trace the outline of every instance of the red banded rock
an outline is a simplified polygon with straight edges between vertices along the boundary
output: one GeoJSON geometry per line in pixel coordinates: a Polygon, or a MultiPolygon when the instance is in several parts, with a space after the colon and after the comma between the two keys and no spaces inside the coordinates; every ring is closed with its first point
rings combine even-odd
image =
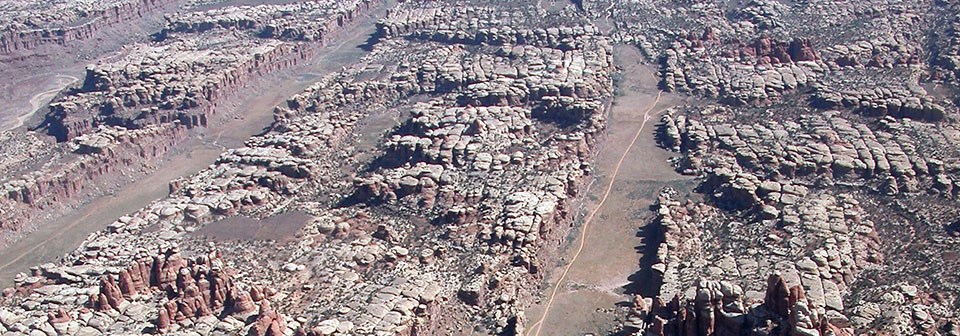
{"type": "Polygon", "coordinates": [[[205,125],[208,117],[203,113],[196,117],[184,111],[206,108],[253,76],[248,74],[268,64],[258,59],[275,60],[297,54],[297,48],[275,40],[238,40],[234,37],[222,36],[210,38],[226,44],[214,51],[203,46],[210,40],[190,39],[162,46],[148,46],[132,49],[133,53],[113,63],[100,64],[89,68],[81,90],[72,95],[66,95],[51,104],[47,117],[51,124],[49,131],[63,141],[92,131],[100,124],[116,124],[144,126],[179,121],[186,126],[205,125]]]}
{"type": "Polygon", "coordinates": [[[684,297],[677,295],[668,303],[659,297],[652,299],[637,299],[631,317],[631,328],[641,333],[657,335],[670,335],[680,333],[705,336],[750,333],[764,333],[779,329],[792,335],[823,335],[829,332],[839,335],[853,335],[850,329],[839,327],[820,317],[816,311],[809,308],[807,299],[802,288],[797,286],[786,289],[782,278],[778,275],[770,275],[766,298],[759,302],[746,301],[743,293],[739,286],[724,282],[700,280],[694,289],[684,297]],[[652,303],[649,307],[647,301],[652,303]]]}
{"type": "MultiPolygon", "coordinates": [[[[718,172],[741,169],[775,173],[787,177],[825,176],[842,181],[861,179],[871,179],[888,184],[886,189],[907,192],[931,189],[952,198],[955,188],[951,187],[956,177],[946,173],[939,158],[927,156],[917,149],[921,146],[942,145],[950,142],[944,137],[926,131],[937,126],[885,118],[878,125],[870,126],[839,117],[837,113],[829,113],[824,116],[806,116],[799,118],[799,122],[763,123],[752,125],[715,125],[706,130],[707,141],[716,141],[717,148],[704,148],[700,139],[704,134],[698,123],[688,120],[683,124],[687,128],[678,130],[682,140],[680,146],[686,154],[678,170],[691,172],[703,170],[702,158],[708,152],[722,155],[710,164],[718,172]],[[911,138],[905,134],[924,134],[922,140],[911,138]]],[[[726,183],[731,177],[714,172],[718,180],[713,185],[726,183]]]]}
{"type": "Polygon", "coordinates": [[[171,0],[112,0],[91,2],[83,1],[47,2],[35,1],[10,3],[0,18],[0,29],[4,32],[0,37],[0,52],[7,54],[26,51],[50,44],[65,45],[74,41],[90,39],[99,32],[121,24],[132,22],[175,3],[171,0]]]}
{"type": "Polygon", "coordinates": [[[81,138],[69,146],[76,154],[82,154],[76,160],[66,156],[52,159],[42,168],[26,174],[13,176],[0,183],[0,202],[5,210],[0,215],[4,224],[2,230],[16,232],[25,229],[24,225],[42,209],[48,210],[73,205],[116,173],[142,174],[142,168],[147,168],[171,149],[171,144],[183,138],[186,133],[172,125],[167,125],[136,130],[109,127],[100,129],[95,136],[81,138]]]}
{"type": "Polygon", "coordinates": [[[105,276],[101,281],[100,293],[92,305],[99,310],[114,309],[122,311],[129,305],[131,300],[138,301],[143,300],[139,294],[160,295],[161,301],[156,321],[157,330],[168,331],[187,320],[222,314],[244,316],[255,311],[257,302],[268,305],[264,295],[254,287],[248,290],[234,283],[230,275],[231,271],[224,268],[222,261],[216,253],[189,260],[184,259],[174,250],[169,250],[156,258],[152,268],[147,267],[147,259],[136,263],[128,269],[122,271],[119,286],[111,275],[105,276]],[[134,280],[132,274],[137,275],[141,281],[150,279],[145,287],[134,280]]]}
{"type": "Polygon", "coordinates": [[[673,44],[663,52],[665,59],[662,63],[662,73],[664,86],[670,91],[677,91],[715,98],[734,105],[765,104],[780,99],[784,93],[815,84],[823,71],[816,53],[808,40],[798,39],[790,43],[774,41],[768,37],[761,37],[749,46],[744,45],[739,52],[739,63],[732,57],[724,56],[722,50],[715,48],[705,49],[678,43],[673,44]],[[702,62],[708,58],[711,62],[702,62]]]}
{"type": "Polygon", "coordinates": [[[146,260],[141,261],[136,263],[127,270],[122,270],[119,276],[119,283],[121,291],[124,295],[130,296],[142,293],[150,287],[151,275],[150,263],[146,260]]]}
{"type": "MultiPolygon", "coordinates": [[[[516,186],[539,192],[538,199],[557,199],[548,222],[540,226],[549,239],[566,234],[562,221],[569,218],[570,204],[590,171],[589,157],[604,125],[601,104],[611,93],[609,49],[600,41],[589,39],[598,49],[566,50],[528,46],[498,57],[496,48],[443,47],[438,52],[441,90],[456,90],[438,99],[450,99],[443,108],[469,109],[455,101],[458,96],[481,100],[486,92],[494,96],[496,105],[536,97],[531,104],[550,104],[539,116],[526,117],[527,106],[483,107],[493,116],[480,123],[463,123],[466,128],[475,127],[489,140],[464,149],[463,165],[423,162],[402,165],[388,178],[424,190],[427,196],[436,191],[437,214],[451,213],[464,224],[425,225],[431,213],[394,217],[375,210],[364,224],[350,226],[354,233],[326,239],[296,241],[296,260],[286,261],[307,267],[291,274],[269,269],[253,269],[245,276],[256,279],[316,275],[309,283],[281,283],[280,291],[294,302],[298,297],[293,290],[306,292],[300,301],[309,317],[336,311],[337,329],[346,324],[344,333],[365,333],[388,330],[442,335],[446,331],[440,320],[430,316],[457,316],[462,303],[451,299],[456,290],[477,288],[452,269],[484,260],[483,295],[477,295],[475,316],[482,316],[491,330],[504,331],[523,325],[522,306],[532,289],[525,286],[539,277],[540,253],[549,254],[549,244],[527,246],[511,253],[522,255],[529,268],[509,266],[510,254],[490,250],[504,245],[478,244],[477,232],[494,227],[497,218],[506,218],[506,203],[516,186]],[[467,87],[456,81],[465,78],[501,83],[523,72],[529,74],[522,84],[467,87]],[[463,190],[444,189],[444,175],[465,179],[463,190]],[[477,53],[490,62],[465,60],[461,56],[477,53]],[[506,111],[518,120],[501,120],[494,114],[506,111]],[[522,69],[528,53],[532,61],[533,69],[522,69]],[[502,124],[517,125],[519,130],[505,132],[502,124]],[[562,128],[554,127],[558,120],[573,123],[562,128]],[[401,279],[413,279],[404,289],[401,279]],[[412,294],[420,286],[431,290],[412,294]],[[378,229],[377,240],[367,235],[378,229]],[[511,57],[519,57],[514,64],[505,61],[511,57]],[[422,239],[413,245],[410,236],[422,239]],[[445,50],[455,56],[443,58],[445,50]],[[404,254],[422,258],[403,258],[404,254]]],[[[194,224],[185,218],[189,203],[211,209],[211,218],[236,212],[265,213],[277,209],[282,200],[292,200],[291,206],[309,206],[317,217],[325,205],[301,200],[334,189],[325,183],[349,188],[329,175],[340,158],[330,154],[346,146],[364,112],[332,107],[345,102],[366,108],[368,97],[376,108],[397,106],[379,103],[399,97],[400,107],[411,92],[427,92],[428,83],[411,84],[416,72],[401,69],[396,81],[376,73],[376,63],[369,74],[377,80],[354,82],[348,76],[322,84],[279,109],[277,127],[250,140],[244,149],[228,153],[214,166],[180,183],[172,196],[135,215],[146,223],[121,222],[110,229],[110,245],[141,244],[147,246],[187,239],[183,232],[194,224]],[[255,191],[262,196],[257,207],[252,195],[255,191]],[[164,209],[184,214],[173,213],[163,219],[164,209]],[[157,224],[159,231],[141,230],[157,224]],[[301,174],[301,165],[310,175],[301,174]]],[[[215,283],[203,269],[188,261],[189,270],[178,269],[162,314],[157,306],[157,323],[174,331],[191,331],[190,322],[199,330],[210,325],[210,316],[196,319],[196,315],[217,314],[215,283]]],[[[284,319],[287,328],[274,328],[278,319],[265,308],[253,332],[295,328],[296,324],[317,322],[284,319]]],[[[411,68],[423,63],[416,57],[433,58],[433,42],[412,42],[418,56],[403,57],[411,68]]],[[[91,264],[114,264],[129,261],[130,250],[121,250],[111,260],[97,250],[97,257],[83,260],[91,264]]],[[[215,322],[224,334],[250,331],[237,326],[237,316],[215,322]]],[[[317,231],[336,232],[339,221],[316,222],[317,231]]],[[[265,299],[261,289],[253,289],[247,302],[265,299]]],[[[235,293],[229,286],[223,305],[230,308],[229,297],[235,293]]],[[[520,213],[530,215],[526,206],[520,213]]]]}
{"type": "Polygon", "coordinates": [[[228,287],[228,295],[232,302],[232,306],[229,308],[231,313],[240,315],[244,315],[252,312],[257,309],[256,302],[253,298],[253,294],[256,288],[251,286],[250,290],[244,290],[237,286],[228,287]]]}
{"type": "MultiPolygon", "coordinates": [[[[670,90],[719,99],[725,103],[737,105],[770,105],[802,87],[832,86],[833,79],[855,81],[865,78],[880,78],[886,82],[899,82],[884,69],[924,68],[922,50],[927,47],[923,39],[906,32],[924,30],[924,14],[939,7],[926,3],[913,3],[898,5],[871,3],[827,3],[801,8],[791,8],[775,1],[754,1],[730,8],[714,4],[702,4],[695,7],[674,6],[645,2],[602,6],[596,9],[625,22],[613,35],[615,39],[635,45],[654,62],[662,59],[661,76],[663,86],[670,90]],[[697,18],[698,24],[685,24],[677,17],[697,18]],[[848,35],[835,35],[833,27],[844,26],[848,35]],[[865,71],[846,74],[846,70],[860,68],[859,62],[866,66],[865,71]],[[794,67],[802,69],[803,74],[783,70],[794,67]]],[[[956,50],[944,37],[940,48],[956,50]]],[[[944,57],[944,65],[950,64],[949,57],[944,57]]]]}
{"type": "Polygon", "coordinates": [[[156,43],[132,46],[121,58],[89,66],[83,83],[79,89],[60,97],[51,104],[47,114],[48,132],[63,141],[94,131],[99,125],[119,125],[138,128],[150,125],[178,122],[184,127],[205,126],[214,118],[213,113],[220,102],[238,92],[247,83],[261,76],[297,65],[314,54],[317,48],[357,17],[376,6],[376,1],[357,1],[348,2],[325,1],[298,4],[253,6],[191,13],[168,17],[168,28],[156,43]],[[259,12],[256,19],[234,18],[226,13],[259,12]],[[261,32],[245,34],[238,32],[259,25],[261,32]],[[210,26],[220,26],[223,30],[213,30],[210,26]]]}
{"type": "MultiPolygon", "coordinates": [[[[861,216],[862,210],[854,197],[844,196],[837,198],[822,194],[802,196],[792,205],[776,205],[783,211],[782,223],[767,236],[768,245],[761,250],[752,247],[755,241],[723,238],[725,246],[740,246],[747,254],[733,257],[716,246],[717,242],[700,240],[701,231],[725,220],[719,213],[673,201],[667,191],[659,200],[657,222],[661,229],[656,239],[661,242],[658,248],[655,261],[650,267],[654,279],[660,283],[659,295],[663,298],[678,296],[692,298],[691,294],[682,294],[684,288],[706,276],[729,280],[747,281],[747,298],[764,299],[755,294],[759,286],[749,281],[759,281],[756,275],[776,271],[783,272],[781,276],[767,278],[765,299],[768,311],[776,312],[781,325],[788,325],[802,332],[821,332],[850,324],[845,314],[848,308],[843,298],[854,284],[861,270],[876,267],[883,260],[875,234],[871,235],[873,223],[861,216]],[[779,242],[780,230],[785,231],[791,239],[779,242]],[[759,264],[752,259],[762,260],[764,264],[759,264]],[[802,299],[793,299],[802,293],[802,299]]],[[[630,326],[642,330],[660,330],[667,334],[690,323],[716,331],[718,318],[705,320],[696,312],[711,311],[703,314],[715,315],[709,306],[699,305],[694,302],[687,308],[671,308],[674,313],[655,317],[641,305],[631,318],[630,326]],[[681,322],[668,323],[670,314],[682,314],[681,322]],[[688,316],[699,316],[693,321],[688,316]]],[[[763,230],[750,229],[753,235],[764,235],[763,230]]],[[[735,323],[731,328],[744,328],[747,324],[735,323]]],[[[751,313],[749,318],[756,319],[765,316],[751,313]]],[[[726,230],[731,230],[734,224],[728,224],[726,230]]]]}
{"type": "Polygon", "coordinates": [[[247,335],[256,336],[281,336],[285,334],[286,330],[286,323],[283,316],[271,307],[269,300],[265,300],[260,303],[259,312],[247,335]]]}
{"type": "Polygon", "coordinates": [[[112,276],[107,275],[101,278],[100,289],[100,293],[95,296],[91,296],[91,300],[94,308],[101,311],[111,309],[118,310],[123,310],[129,303],[124,297],[120,289],[112,276]]]}

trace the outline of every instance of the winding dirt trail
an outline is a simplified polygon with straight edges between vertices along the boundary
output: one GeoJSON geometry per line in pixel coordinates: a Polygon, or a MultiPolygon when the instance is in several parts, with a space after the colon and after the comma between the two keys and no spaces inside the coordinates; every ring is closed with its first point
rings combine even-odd
{"type": "Polygon", "coordinates": [[[576,227],[562,243],[558,256],[543,266],[546,272],[540,301],[528,307],[523,314],[529,318],[524,335],[602,335],[618,328],[619,313],[617,307],[630,301],[630,295],[638,290],[638,261],[643,259],[649,248],[642,234],[649,215],[649,208],[661,188],[668,186],[684,189],[691,183],[690,179],[677,173],[670,162],[677,154],[660,147],[655,138],[656,122],[666,110],[684,102],[683,98],[660,90],[656,70],[638,48],[630,45],[613,45],[614,62],[619,71],[614,95],[605,108],[607,116],[605,135],[594,151],[592,180],[585,188],[576,206],[576,227]]]}
{"type": "Polygon", "coordinates": [[[644,113],[643,117],[643,121],[637,130],[633,138],[621,156],[613,171],[612,175],[604,193],[600,201],[585,219],[579,240],[579,246],[570,261],[564,269],[547,302],[540,320],[533,325],[527,335],[534,335],[539,336],[541,332],[543,323],[549,318],[549,311],[556,297],[558,291],[570,270],[580,255],[583,251],[586,244],[586,236],[589,230],[590,223],[598,212],[602,209],[613,188],[614,184],[617,180],[621,167],[628,154],[642,134],[646,124],[651,118],[650,114],[660,101],[663,91],[659,91],[655,99],[644,113]]]}
{"type": "Polygon", "coordinates": [[[79,78],[69,75],[57,74],[55,77],[55,83],[51,84],[50,89],[36,94],[28,100],[30,106],[29,109],[22,114],[16,117],[14,122],[2,128],[6,130],[12,130],[22,126],[42,107],[58,93],[68,86],[79,81],[79,78]]]}

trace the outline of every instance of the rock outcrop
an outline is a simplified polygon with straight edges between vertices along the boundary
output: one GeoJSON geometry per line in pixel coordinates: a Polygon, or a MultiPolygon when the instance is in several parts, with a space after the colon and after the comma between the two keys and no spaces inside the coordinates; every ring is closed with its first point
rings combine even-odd
{"type": "MultiPolygon", "coordinates": [[[[116,186],[125,183],[118,177],[135,178],[149,171],[187,136],[188,129],[217,124],[228,116],[215,115],[224,101],[233,99],[257,80],[272,73],[301,65],[355,19],[377,6],[379,2],[369,1],[340,2],[322,1],[306,5],[284,6],[265,5],[251,7],[275,21],[318,22],[325,37],[319,40],[290,40],[226,29],[205,33],[197,32],[169,33],[164,41],[128,46],[122,57],[87,67],[85,78],[80,86],[63,92],[49,105],[43,128],[63,143],[46,155],[35,158],[29,163],[40,168],[30,172],[13,170],[10,177],[0,181],[0,231],[4,245],[17,239],[21,233],[36,228],[28,223],[41,211],[56,212],[84,201],[92,196],[101,196],[116,186]]],[[[213,19],[226,14],[212,10],[206,18],[213,19]]],[[[168,24],[175,25],[180,15],[172,15],[168,24]]],[[[159,2],[143,0],[151,6],[159,6],[159,2]]],[[[279,169],[290,169],[304,171],[295,165],[279,169]]],[[[189,20],[191,14],[181,14],[189,20]]]]}
{"type": "MultiPolygon", "coordinates": [[[[644,252],[639,268],[625,280],[633,306],[590,307],[588,315],[608,317],[609,333],[645,335],[750,335],[957,334],[957,227],[960,166],[951,63],[956,5],[944,3],[869,0],[785,4],[774,0],[732,2],[606,1],[545,2],[539,1],[393,1],[363,48],[369,53],[348,61],[275,108],[273,125],[234,148],[224,149],[213,165],[169,183],[169,195],[110,223],[60,259],[19,274],[0,300],[0,334],[123,334],[372,335],[523,334],[535,320],[526,315],[565,258],[560,256],[584,206],[595,203],[583,189],[596,178],[594,168],[608,135],[608,113],[613,105],[645,111],[646,95],[658,97],[650,112],[670,104],[655,133],[640,132],[673,153],[668,162],[691,179],[628,180],[608,175],[635,205],[655,197],[649,224],[643,211],[629,214],[639,228],[637,244],[617,244],[625,253],[644,252]],[[651,64],[663,93],[618,72],[617,63],[636,70],[651,64]],[[615,42],[636,46],[640,54],[614,49],[615,42]]],[[[79,180],[115,173],[86,158],[116,157],[127,166],[138,162],[129,152],[153,150],[129,135],[168,129],[182,137],[228,116],[218,113],[256,80],[296,68],[381,3],[372,1],[319,1],[243,6],[196,0],[168,19],[152,42],[134,44],[116,57],[90,67],[83,84],[58,96],[46,121],[71,154],[51,150],[34,137],[0,137],[16,156],[0,159],[0,169],[59,171],[45,162],[69,157],[84,164],[79,180]]],[[[12,218],[28,213],[40,193],[61,190],[41,179],[36,185],[11,187],[12,218]]],[[[623,162],[634,172],[656,170],[651,158],[666,158],[640,142],[623,162]]],[[[557,291],[608,295],[610,288],[567,281],[557,291]]]]}
{"type": "Polygon", "coordinates": [[[91,193],[91,186],[103,185],[113,182],[117,175],[126,174],[135,175],[148,168],[173,148],[174,144],[185,137],[185,130],[174,124],[170,124],[134,130],[112,127],[101,128],[97,133],[78,138],[70,144],[72,151],[76,156],[55,154],[48,156],[50,167],[41,169],[8,179],[0,184],[0,205],[4,210],[0,212],[0,230],[8,236],[14,236],[26,229],[32,229],[28,223],[40,213],[74,205],[91,193]]]}
{"type": "Polygon", "coordinates": [[[133,22],[150,13],[180,2],[173,0],[135,0],[79,1],[36,3],[32,1],[20,4],[10,3],[13,8],[7,7],[0,19],[0,53],[7,54],[28,50],[48,44],[65,45],[73,41],[84,40],[95,37],[98,32],[120,24],[133,22]]]}
{"type": "Polygon", "coordinates": [[[136,128],[178,121],[184,127],[205,126],[212,121],[216,107],[256,79],[273,72],[294,67],[316,55],[317,49],[323,46],[352,20],[375,6],[376,2],[369,0],[359,0],[341,4],[333,1],[325,1],[283,6],[266,5],[189,13],[168,18],[168,26],[158,42],[131,46],[122,58],[88,67],[82,85],[51,103],[43,126],[62,142],[90,132],[102,125],[136,128]],[[270,27],[282,24],[277,22],[315,22],[314,32],[302,32],[317,38],[288,38],[264,32],[270,27]],[[251,12],[253,24],[228,24],[237,13],[251,12]],[[199,29],[219,22],[224,22],[220,29],[199,29]],[[251,25],[264,27],[260,32],[247,28],[251,25]]]}

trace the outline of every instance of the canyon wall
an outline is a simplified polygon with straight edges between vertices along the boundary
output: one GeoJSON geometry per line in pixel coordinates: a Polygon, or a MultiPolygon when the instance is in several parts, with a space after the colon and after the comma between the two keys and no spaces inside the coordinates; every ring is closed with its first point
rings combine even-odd
{"type": "MultiPolygon", "coordinates": [[[[10,30],[0,34],[0,54],[9,54],[21,51],[33,49],[40,46],[49,44],[64,45],[72,41],[84,40],[92,38],[100,31],[119,24],[134,22],[149,13],[180,2],[179,0],[138,0],[127,2],[122,2],[106,8],[92,10],[88,12],[81,10],[83,22],[66,22],[59,27],[28,29],[22,30],[18,29],[10,30]]],[[[69,13],[64,15],[69,17],[69,13]]]]}

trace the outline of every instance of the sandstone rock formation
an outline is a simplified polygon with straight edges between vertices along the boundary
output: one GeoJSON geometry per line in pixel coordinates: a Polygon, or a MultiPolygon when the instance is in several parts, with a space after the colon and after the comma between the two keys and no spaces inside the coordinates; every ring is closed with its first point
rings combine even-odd
{"type": "MultiPolygon", "coordinates": [[[[0,226],[4,244],[17,239],[22,232],[36,229],[30,223],[41,211],[54,212],[74,206],[91,196],[102,196],[107,188],[112,188],[118,176],[140,176],[149,171],[187,136],[187,129],[217,124],[228,116],[214,116],[224,99],[232,99],[254,81],[276,71],[291,68],[310,58],[352,20],[375,7],[378,3],[371,1],[340,2],[321,1],[295,6],[253,6],[250,10],[265,14],[264,23],[278,20],[321,22],[323,27],[314,27],[324,38],[316,40],[289,40],[252,32],[243,33],[243,27],[230,27],[214,32],[175,32],[166,34],[164,41],[131,45],[117,58],[87,67],[85,78],[81,84],[62,93],[48,106],[43,128],[64,143],[55,148],[47,148],[45,155],[29,158],[29,152],[9,152],[23,160],[17,166],[1,167],[12,175],[0,181],[0,226]],[[22,170],[28,157],[32,166],[41,168],[30,171],[22,170]]],[[[36,141],[23,145],[11,143],[11,148],[30,148],[39,155],[41,145],[36,141]]],[[[198,14],[216,20],[218,10],[198,14]]],[[[178,16],[170,16],[168,25],[175,28],[178,16]]],[[[143,1],[151,6],[160,6],[159,2],[143,1]]],[[[187,20],[195,14],[182,14],[187,20]]]]}
{"type": "MultiPolygon", "coordinates": [[[[353,23],[387,5],[363,48],[368,52],[333,68],[313,84],[274,108],[272,125],[234,148],[221,148],[218,160],[197,173],[170,181],[168,195],[93,232],[72,252],[18,275],[0,300],[0,333],[13,335],[186,334],[308,335],[371,335],[524,334],[536,321],[529,313],[567,256],[563,250],[591,201],[584,190],[597,177],[593,166],[607,142],[611,105],[634,104],[618,92],[645,91],[617,68],[615,43],[636,47],[664,91],[650,118],[657,131],[639,133],[673,154],[668,164],[692,179],[627,181],[628,203],[655,198],[649,223],[645,211],[631,215],[641,237],[625,250],[645,252],[633,277],[610,281],[627,287],[591,288],[568,282],[559,291],[598,291],[631,304],[595,310],[612,317],[602,332],[642,335],[751,335],[958,334],[957,276],[960,175],[956,100],[956,4],[931,1],[707,2],[641,1],[309,1],[256,4],[194,0],[169,15],[151,40],[128,45],[120,54],[87,68],[83,83],[60,93],[46,109],[44,130],[62,142],[47,144],[40,133],[0,133],[0,172],[0,221],[12,240],[40,213],[74,205],[119,173],[136,176],[205,128],[232,117],[220,111],[275,75],[305,67],[324,48],[340,40],[353,23]]],[[[668,155],[635,150],[629,165],[668,155]]]]}
{"type": "Polygon", "coordinates": [[[48,44],[64,45],[72,41],[94,38],[98,32],[118,24],[135,21],[148,13],[179,2],[172,0],[132,0],[86,1],[78,0],[61,2],[45,1],[21,1],[7,3],[0,18],[0,31],[4,31],[0,38],[0,53],[7,54],[31,49],[48,44]]]}
{"type": "MultiPolygon", "coordinates": [[[[18,281],[23,290],[57,282],[80,287],[94,275],[99,283],[94,309],[128,312],[148,306],[142,322],[104,325],[102,332],[121,332],[144,327],[159,331],[212,329],[261,335],[289,333],[296,329],[308,334],[445,333],[460,327],[442,321],[437,316],[462,316],[494,332],[522,328],[522,309],[546,259],[556,248],[549,241],[565,234],[571,201],[590,172],[588,160],[604,127],[603,102],[612,94],[610,46],[592,25],[581,23],[569,29],[547,29],[522,20],[512,23],[533,34],[511,46],[474,47],[489,37],[471,37],[472,41],[449,41],[387,35],[361,63],[325,79],[276,109],[276,121],[270,131],[247,141],[245,147],[225,151],[216,164],[194,176],[171,183],[171,196],[110,225],[106,231],[94,234],[70,259],[75,263],[50,266],[18,281]],[[168,249],[175,242],[190,254],[207,248],[199,240],[209,227],[228,225],[238,216],[253,216],[269,223],[276,214],[294,210],[307,212],[313,218],[294,231],[297,239],[274,250],[285,262],[275,266],[251,267],[272,259],[253,258],[240,247],[217,249],[232,263],[243,263],[244,277],[278,290],[238,290],[212,258],[188,262],[169,253],[149,260],[144,251],[168,249]],[[413,111],[381,140],[384,152],[359,161],[352,143],[371,117],[394,109],[413,111]],[[402,215],[361,209],[377,205],[407,208],[410,213],[443,223],[435,228],[402,215]],[[229,310],[257,316],[243,321],[219,313],[229,310]],[[342,195],[329,201],[309,202],[325,195],[342,195]],[[293,319],[276,315],[279,311],[298,312],[293,319]],[[285,299],[263,304],[267,294],[285,299]],[[143,295],[162,296],[159,301],[143,300],[143,295]],[[446,272],[453,265],[468,272],[446,272]],[[417,96],[427,96],[420,104],[411,100],[417,96]],[[481,218],[479,209],[493,209],[481,218]],[[105,270],[121,266],[115,275],[105,270]]],[[[82,91],[108,89],[139,77],[125,77],[126,66],[90,75],[82,91]]],[[[182,27],[168,31],[162,45],[194,30],[182,27]]],[[[202,32],[211,35],[222,29],[251,29],[248,24],[226,24],[202,32]]],[[[169,120],[141,119],[145,128],[168,124],[169,120]]],[[[98,152],[93,140],[85,142],[84,152],[98,152]]],[[[131,107],[157,103],[147,100],[132,100],[131,107]]],[[[391,17],[407,10],[402,5],[391,17]]]]}

